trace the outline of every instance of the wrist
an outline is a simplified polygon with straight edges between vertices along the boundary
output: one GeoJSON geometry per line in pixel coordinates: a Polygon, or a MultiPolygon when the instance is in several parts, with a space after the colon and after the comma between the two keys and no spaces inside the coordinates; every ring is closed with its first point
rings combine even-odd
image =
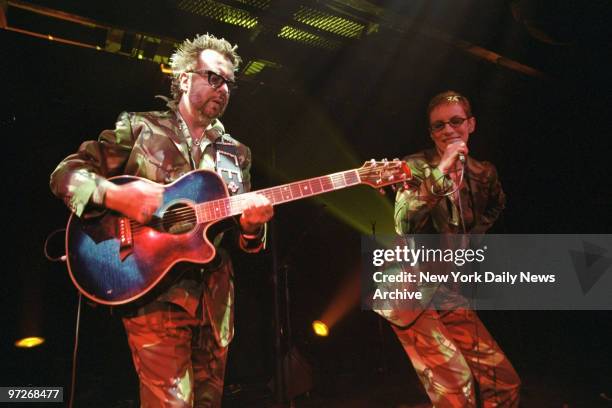
{"type": "Polygon", "coordinates": [[[260,239],[263,235],[264,229],[265,231],[264,225],[256,225],[250,228],[244,228],[244,227],[241,222],[240,229],[240,234],[244,239],[249,240],[256,240],[260,239]]]}
{"type": "Polygon", "coordinates": [[[117,201],[119,198],[120,187],[108,181],[107,184],[105,182],[103,193],[102,200],[101,204],[105,207],[109,209],[115,209],[117,201]]]}
{"type": "Polygon", "coordinates": [[[239,236],[239,242],[240,248],[246,252],[253,253],[258,252],[265,247],[266,235],[266,223],[260,227],[256,234],[249,234],[242,231],[239,236]]]}
{"type": "Polygon", "coordinates": [[[432,169],[431,174],[433,178],[435,181],[439,181],[448,175],[448,169],[444,167],[439,166],[432,169]]]}
{"type": "Polygon", "coordinates": [[[241,232],[244,235],[257,235],[262,228],[262,225],[260,224],[253,223],[249,222],[245,219],[244,215],[241,215],[239,221],[241,232]]]}

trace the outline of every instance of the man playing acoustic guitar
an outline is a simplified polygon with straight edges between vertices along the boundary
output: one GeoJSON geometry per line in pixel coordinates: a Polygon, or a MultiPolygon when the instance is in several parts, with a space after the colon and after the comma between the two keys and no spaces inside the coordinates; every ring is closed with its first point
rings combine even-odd
{"type": "MultiPolygon", "coordinates": [[[[171,88],[173,99],[168,101],[169,110],[164,112],[121,113],[114,130],[103,130],[98,140],[84,142],[76,153],[69,156],[61,162],[51,176],[51,188],[54,194],[64,200],[75,216],[85,220],[98,216],[106,209],[113,210],[141,225],[151,222],[162,201],[164,188],[160,185],[141,180],[118,184],[106,179],[113,176],[132,175],[166,185],[197,168],[217,171],[226,184],[229,192],[235,194],[249,191],[251,156],[249,148],[227,135],[219,119],[227,106],[234,83],[234,73],[241,61],[234,45],[210,35],[201,35],[192,40],[185,40],[172,56],[173,81],[171,88]]],[[[140,384],[140,399],[142,407],[220,407],[228,345],[233,336],[233,310],[234,296],[231,261],[222,250],[218,250],[216,258],[206,265],[180,264],[172,269],[180,269],[180,279],[124,316],[123,320],[140,384]]],[[[263,248],[265,224],[274,215],[270,200],[260,194],[247,194],[239,221],[239,246],[247,252],[256,252],[263,248]]],[[[215,245],[221,240],[216,236],[215,245]]]]}

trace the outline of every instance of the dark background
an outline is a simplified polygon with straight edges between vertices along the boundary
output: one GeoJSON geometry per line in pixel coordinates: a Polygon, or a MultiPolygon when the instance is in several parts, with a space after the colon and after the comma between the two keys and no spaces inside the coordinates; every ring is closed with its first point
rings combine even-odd
{"type": "MultiPolygon", "coordinates": [[[[430,145],[426,129],[425,109],[430,96],[450,88],[470,97],[478,124],[469,146],[474,157],[496,163],[509,203],[495,230],[500,233],[610,233],[610,201],[611,104],[609,2],[512,2],[463,0],[454,2],[372,2],[404,17],[445,32],[541,70],[548,78],[535,78],[474,57],[443,42],[414,32],[399,33],[385,28],[331,52],[285,41],[266,33],[251,43],[248,30],[182,14],[168,0],[152,6],[138,2],[37,2],[111,24],[180,39],[209,31],[237,43],[244,60],[256,57],[280,62],[283,67],[254,81],[242,81],[222,121],[231,134],[252,148],[254,154],[253,183],[256,189],[351,168],[370,158],[400,157],[430,145]],[[533,20],[556,41],[543,42],[512,16],[511,5],[530,4],[533,20]]],[[[101,130],[112,127],[119,112],[163,109],[155,94],[168,94],[169,82],[155,63],[54,43],[2,30],[0,34],[2,91],[0,125],[3,143],[4,193],[4,259],[2,361],[2,385],[62,385],[69,389],[77,296],[63,264],[50,262],[43,256],[43,244],[49,233],[64,226],[69,212],[49,191],[47,178],[59,161],[101,130]],[[16,338],[35,331],[47,338],[44,346],[26,351],[12,347],[16,338]]],[[[327,406],[349,397],[376,398],[383,405],[426,400],[409,363],[389,327],[374,314],[353,307],[324,340],[312,337],[309,324],[319,317],[354,270],[359,255],[359,233],[319,201],[311,199],[276,207],[274,240],[278,260],[288,271],[293,344],[314,369],[315,386],[307,403],[327,406]],[[395,397],[375,394],[382,384],[406,388],[395,397]]],[[[610,311],[507,311],[479,313],[524,380],[524,406],[611,406],[599,394],[612,395],[610,311]]],[[[266,383],[274,376],[273,293],[271,281],[272,252],[248,257],[237,253],[236,339],[232,343],[226,381],[230,406],[266,406],[266,383]]],[[[128,406],[137,396],[137,384],[121,323],[107,308],[86,305],[82,308],[76,406],[128,406]]],[[[353,193],[335,192],[330,200],[340,203],[377,193],[360,186],[353,193]]],[[[364,213],[361,224],[384,223],[364,213]]],[[[54,238],[52,250],[61,253],[61,238],[54,238]]]]}

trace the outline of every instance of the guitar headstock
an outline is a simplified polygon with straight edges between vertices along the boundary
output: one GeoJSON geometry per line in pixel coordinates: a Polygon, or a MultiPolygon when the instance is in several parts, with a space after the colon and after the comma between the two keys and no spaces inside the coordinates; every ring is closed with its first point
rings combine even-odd
{"type": "Polygon", "coordinates": [[[365,162],[363,166],[358,169],[359,175],[362,183],[369,185],[374,188],[381,188],[390,185],[406,182],[412,178],[412,173],[406,162],[398,159],[394,159],[390,161],[386,159],[379,161],[373,159],[365,162]]]}

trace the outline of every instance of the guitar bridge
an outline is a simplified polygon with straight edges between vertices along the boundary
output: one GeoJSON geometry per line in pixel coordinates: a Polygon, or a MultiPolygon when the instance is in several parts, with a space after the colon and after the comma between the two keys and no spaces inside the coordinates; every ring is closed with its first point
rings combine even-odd
{"type": "Polygon", "coordinates": [[[133,240],[131,225],[129,219],[125,217],[120,217],[118,224],[118,234],[120,246],[119,251],[119,256],[121,261],[125,260],[132,252],[133,240]]]}

